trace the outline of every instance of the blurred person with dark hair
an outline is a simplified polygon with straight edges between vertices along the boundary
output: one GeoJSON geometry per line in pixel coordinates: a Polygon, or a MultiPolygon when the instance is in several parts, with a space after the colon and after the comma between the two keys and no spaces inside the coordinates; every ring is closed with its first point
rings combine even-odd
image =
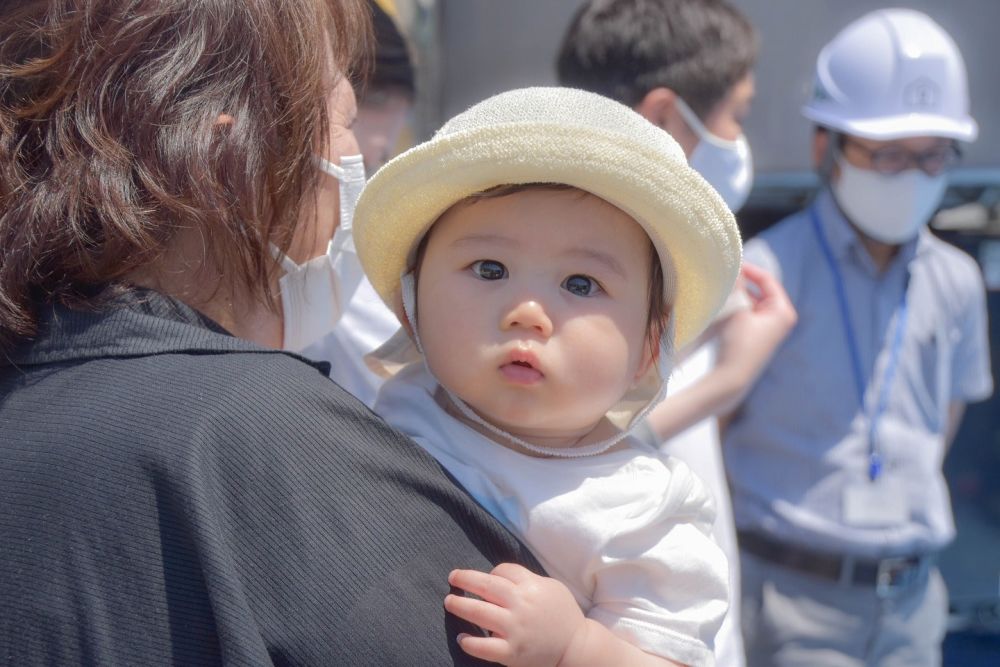
{"type": "Polygon", "coordinates": [[[410,46],[400,26],[394,3],[390,0],[369,0],[372,9],[375,40],[374,60],[371,74],[359,95],[358,114],[354,127],[367,170],[371,174],[394,156],[405,125],[410,116],[416,95],[415,73],[410,46]]]}
{"type": "Polygon", "coordinates": [[[448,573],[457,566],[486,569],[509,560],[539,567],[524,547],[452,482],[428,456],[326,378],[326,367],[284,350],[305,344],[330,325],[336,282],[328,255],[331,237],[357,191],[340,180],[360,155],[350,127],[356,107],[348,78],[364,58],[370,25],[360,0],[173,0],[148,4],[115,0],[13,0],[0,17],[0,424],[0,647],[9,664],[316,664],[474,664],[454,644],[456,634],[475,630],[441,610],[448,573]]]}
{"type": "Polygon", "coordinates": [[[738,210],[751,190],[753,173],[750,149],[743,135],[742,123],[749,111],[754,93],[753,67],[757,53],[757,35],[745,16],[733,6],[720,0],[591,0],[576,13],[565,36],[556,62],[560,84],[603,94],[630,106],[669,133],[685,150],[691,163],[722,195],[733,211],[738,210]]]}
{"type": "Polygon", "coordinates": [[[955,41],[927,15],[906,8],[872,11],[847,26],[818,54],[813,95],[802,111],[816,126],[813,157],[824,185],[811,204],[748,242],[744,255],[780,276],[801,316],[794,327],[727,428],[724,448],[741,548],[744,636],[749,664],[765,666],[939,666],[948,610],[947,592],[935,562],[937,553],[953,539],[955,530],[942,464],[968,402],[986,399],[992,392],[984,285],[976,262],[926,229],[948,186],[948,170],[960,160],[960,142],[975,141],[979,127],[970,115],[965,64],[955,41]]]}
{"type": "MultiPolygon", "coordinates": [[[[741,127],[754,95],[753,71],[757,50],[757,35],[745,16],[730,4],[716,0],[591,0],[577,11],[564,37],[556,65],[560,83],[600,93],[628,105],[673,136],[683,148],[691,164],[715,188],[734,211],[739,208],[749,193],[753,178],[751,154],[741,127]]],[[[738,552],[715,415],[727,412],[738,403],[795,321],[795,313],[778,281],[753,266],[744,266],[744,279],[756,287],[752,292],[740,289],[731,297],[730,306],[696,344],[681,352],[679,365],[672,375],[668,398],[649,414],[645,436],[651,443],[689,464],[709,485],[719,506],[713,535],[730,559],[731,591],[739,591],[738,552]]],[[[744,664],[738,605],[735,600],[716,639],[717,664],[737,667],[744,664]]]]}

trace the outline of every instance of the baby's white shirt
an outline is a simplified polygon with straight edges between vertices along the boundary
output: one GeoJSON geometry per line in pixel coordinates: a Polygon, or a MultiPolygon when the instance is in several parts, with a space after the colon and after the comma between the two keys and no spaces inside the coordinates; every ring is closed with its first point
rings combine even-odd
{"type": "Polygon", "coordinates": [[[482,506],[502,522],[529,547],[549,574],[568,586],[586,615],[645,651],[691,665],[714,665],[713,641],[728,606],[728,573],[725,555],[710,537],[715,510],[708,490],[684,463],[626,440],[628,447],[594,456],[575,458],[537,458],[506,448],[448,414],[434,398],[439,386],[423,364],[411,364],[381,387],[374,409],[394,427],[410,436],[444,466],[482,506]]]}

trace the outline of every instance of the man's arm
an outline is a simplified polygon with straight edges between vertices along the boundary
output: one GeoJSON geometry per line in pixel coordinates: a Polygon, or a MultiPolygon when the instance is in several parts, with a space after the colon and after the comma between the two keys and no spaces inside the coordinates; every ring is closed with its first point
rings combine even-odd
{"type": "Polygon", "coordinates": [[[650,413],[647,421],[659,440],[665,440],[708,417],[729,412],[739,405],[780,344],[798,320],[796,311],[780,282],[769,273],[753,265],[743,264],[742,277],[752,288],[736,287],[744,290],[751,301],[750,306],[734,313],[718,325],[719,352],[714,368],[689,387],[665,400],[650,413]]]}

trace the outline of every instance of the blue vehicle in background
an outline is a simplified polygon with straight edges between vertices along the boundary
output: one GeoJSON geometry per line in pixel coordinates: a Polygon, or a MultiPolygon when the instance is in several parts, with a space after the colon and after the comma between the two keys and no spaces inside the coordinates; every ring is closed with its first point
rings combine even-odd
{"type": "MultiPolygon", "coordinates": [[[[941,554],[939,564],[950,593],[949,628],[943,648],[943,662],[946,667],[997,667],[1000,663],[1000,390],[987,401],[969,405],[963,422],[943,467],[950,489],[957,530],[956,540],[941,554]]],[[[967,252],[979,262],[987,287],[993,378],[1000,388],[1000,169],[970,168],[951,173],[949,191],[930,228],[940,237],[967,252]]],[[[737,216],[745,238],[750,238],[786,216],[806,206],[819,185],[814,172],[798,171],[760,175],[748,202],[737,216]]]]}

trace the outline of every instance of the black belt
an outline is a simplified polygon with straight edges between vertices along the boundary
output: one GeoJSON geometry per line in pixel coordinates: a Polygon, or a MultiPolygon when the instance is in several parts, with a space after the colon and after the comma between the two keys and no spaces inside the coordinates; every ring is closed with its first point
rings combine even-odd
{"type": "Polygon", "coordinates": [[[880,594],[888,594],[913,582],[930,562],[931,556],[923,555],[878,559],[865,559],[836,555],[780,542],[757,532],[738,531],[738,542],[741,549],[761,559],[777,565],[829,580],[861,586],[875,587],[880,594]]]}

